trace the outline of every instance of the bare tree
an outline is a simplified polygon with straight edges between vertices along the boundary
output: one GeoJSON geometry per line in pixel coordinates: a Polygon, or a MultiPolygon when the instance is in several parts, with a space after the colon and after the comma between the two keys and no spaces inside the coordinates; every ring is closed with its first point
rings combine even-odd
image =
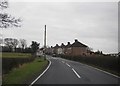
{"type": "Polygon", "coordinates": [[[4,41],[5,45],[10,49],[11,52],[12,50],[12,48],[13,46],[11,42],[12,42],[12,38],[5,38],[4,41]]]}
{"type": "Polygon", "coordinates": [[[21,25],[20,26],[21,19],[19,17],[18,19],[14,17],[13,17],[7,13],[4,13],[3,10],[7,8],[8,8],[8,1],[6,0],[0,0],[0,28],[7,28],[15,26],[16,27],[20,27],[21,25]]]}
{"type": "Polygon", "coordinates": [[[20,39],[19,42],[22,49],[23,52],[24,50],[27,46],[27,43],[25,39],[20,39]]]}
{"type": "Polygon", "coordinates": [[[16,52],[16,48],[19,42],[17,39],[13,39],[13,43],[12,41],[13,45],[13,50],[14,48],[16,52]]]}
{"type": "Polygon", "coordinates": [[[16,48],[18,44],[18,40],[16,39],[9,38],[5,38],[4,41],[5,45],[9,47],[8,48],[11,50],[9,51],[15,51],[16,48]]]}
{"type": "Polygon", "coordinates": [[[8,1],[6,0],[1,0],[0,3],[0,9],[3,9],[8,8],[8,1]]]}

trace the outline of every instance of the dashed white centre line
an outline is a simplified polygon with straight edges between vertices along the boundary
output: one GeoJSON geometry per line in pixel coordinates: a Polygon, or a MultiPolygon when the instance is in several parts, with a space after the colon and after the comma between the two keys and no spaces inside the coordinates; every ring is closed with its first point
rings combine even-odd
{"type": "Polygon", "coordinates": [[[65,63],[63,60],[62,63],[65,63]]]}
{"type": "Polygon", "coordinates": [[[67,63],[65,64],[69,67],[72,67],[67,63]]]}
{"type": "Polygon", "coordinates": [[[81,78],[79,74],[72,68],[73,72],[75,73],[78,78],[81,78]]]}

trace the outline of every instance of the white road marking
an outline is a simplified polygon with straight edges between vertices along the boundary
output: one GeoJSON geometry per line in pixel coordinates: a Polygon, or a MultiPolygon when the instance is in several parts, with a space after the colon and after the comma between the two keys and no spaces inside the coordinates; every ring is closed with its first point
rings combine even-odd
{"type": "Polygon", "coordinates": [[[58,58],[54,58],[52,59],[56,59],[58,58]]]}
{"type": "Polygon", "coordinates": [[[120,78],[119,76],[113,74],[103,70],[89,65],[81,63],[78,63],[89,67],[90,67],[102,72],[115,77],[118,78],[120,78]]]}
{"type": "Polygon", "coordinates": [[[62,63],[65,63],[63,60],[62,63]]]}
{"type": "Polygon", "coordinates": [[[47,68],[42,72],[43,73],[39,75],[29,86],[31,86],[43,75],[49,68],[51,64],[51,61],[49,59],[49,64],[47,68]]]}
{"type": "MultiPolygon", "coordinates": [[[[77,63],[83,65],[93,68],[106,74],[113,76],[117,78],[120,78],[120,77],[116,75],[111,73],[98,68],[88,65],[84,63],[76,62],[77,63]]],[[[69,62],[75,62],[75,61],[70,60],[72,61],[69,62]]],[[[69,61],[69,60],[68,59],[68,61],[69,61]]]]}
{"type": "Polygon", "coordinates": [[[67,63],[65,64],[69,67],[72,67],[67,63]]]}
{"type": "Polygon", "coordinates": [[[73,72],[75,73],[78,78],[81,78],[79,74],[72,68],[73,72]]]}

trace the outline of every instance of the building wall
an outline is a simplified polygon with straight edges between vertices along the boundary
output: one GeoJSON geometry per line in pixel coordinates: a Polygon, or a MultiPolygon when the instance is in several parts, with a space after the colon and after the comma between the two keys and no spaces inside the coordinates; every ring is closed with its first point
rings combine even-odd
{"type": "Polygon", "coordinates": [[[70,46],[69,48],[65,48],[65,55],[69,56],[70,54],[71,56],[72,48],[70,46]]]}
{"type": "Polygon", "coordinates": [[[53,53],[56,54],[57,54],[58,51],[57,48],[53,48],[53,53]]]}
{"type": "Polygon", "coordinates": [[[58,48],[57,50],[57,54],[62,55],[66,54],[65,53],[65,48],[58,48]]]}
{"type": "Polygon", "coordinates": [[[57,53],[58,54],[60,54],[58,55],[62,54],[62,48],[58,48],[57,53]]]}
{"type": "Polygon", "coordinates": [[[74,56],[87,55],[87,49],[84,47],[80,48],[82,47],[72,47],[71,51],[71,55],[74,56]]]}
{"type": "Polygon", "coordinates": [[[53,48],[52,52],[55,54],[61,55],[72,56],[76,56],[85,55],[89,55],[88,51],[87,53],[87,48],[85,47],[69,47],[67,48],[53,48]]]}

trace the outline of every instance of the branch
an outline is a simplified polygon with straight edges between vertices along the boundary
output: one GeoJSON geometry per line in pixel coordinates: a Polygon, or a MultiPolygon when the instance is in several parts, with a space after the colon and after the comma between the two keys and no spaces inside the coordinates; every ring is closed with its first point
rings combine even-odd
{"type": "Polygon", "coordinates": [[[8,8],[8,1],[6,0],[0,0],[0,9],[3,9],[8,8]]]}
{"type": "Polygon", "coordinates": [[[20,18],[16,19],[17,18],[10,16],[12,15],[8,15],[7,13],[2,14],[1,12],[0,17],[0,28],[6,28],[15,26],[16,27],[20,27],[21,26],[20,23],[22,20],[20,18]]]}

